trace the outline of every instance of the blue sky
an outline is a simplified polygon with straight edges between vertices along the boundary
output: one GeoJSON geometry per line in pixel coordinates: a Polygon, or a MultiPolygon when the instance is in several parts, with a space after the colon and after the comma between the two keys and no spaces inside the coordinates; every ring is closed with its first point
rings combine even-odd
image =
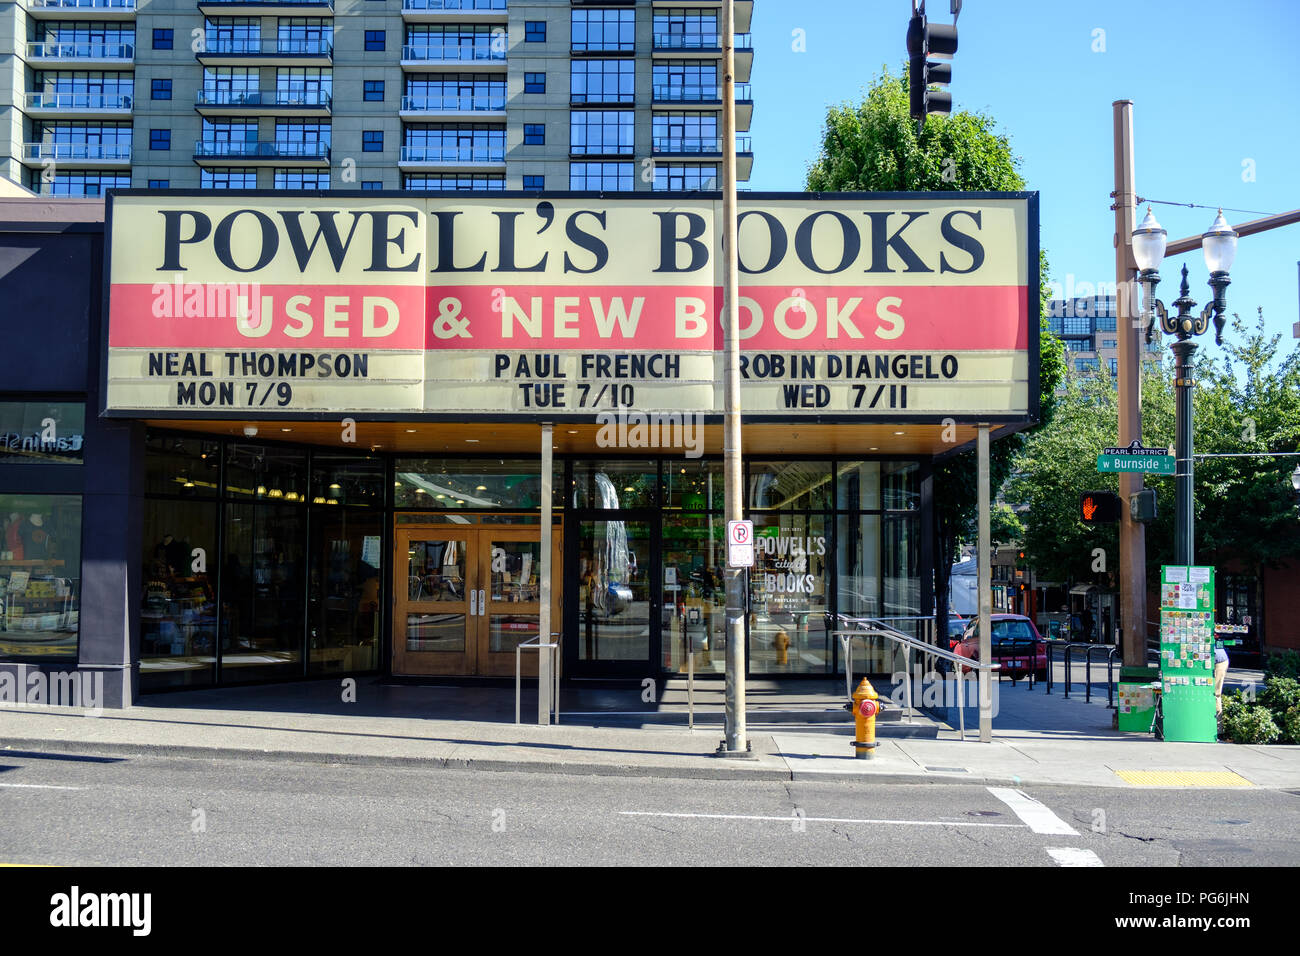
{"type": "MultiPolygon", "coordinates": [[[[953,62],[953,107],[988,113],[1009,138],[1029,187],[1041,192],[1042,238],[1056,282],[1114,281],[1112,190],[1112,101],[1133,99],[1136,183],[1138,196],[1272,213],[1300,208],[1300,110],[1294,66],[1300,41],[1300,0],[965,0],[958,22],[959,48],[953,62]]],[[[756,0],[754,14],[753,190],[802,190],[807,168],[816,156],[827,105],[858,99],[883,65],[897,72],[903,62],[910,0],[756,0]],[[794,51],[795,30],[802,30],[807,52],[794,51]]],[[[1257,305],[1263,307],[1268,331],[1282,333],[1281,349],[1294,347],[1293,326],[1300,318],[1300,223],[1240,240],[1227,306],[1253,325],[1257,305]]],[[[1193,298],[1202,305],[1209,295],[1203,257],[1197,253],[1165,260],[1159,294],[1167,304],[1175,298],[1178,269],[1187,262],[1193,298]]],[[[1154,213],[1172,239],[1205,232],[1216,211],[1155,204],[1154,213]]],[[[951,23],[948,0],[928,0],[931,20],[951,23]]],[[[1259,218],[1255,212],[1224,212],[1231,224],[1259,218]]],[[[1197,341],[1215,355],[1212,331],[1197,341]]]]}

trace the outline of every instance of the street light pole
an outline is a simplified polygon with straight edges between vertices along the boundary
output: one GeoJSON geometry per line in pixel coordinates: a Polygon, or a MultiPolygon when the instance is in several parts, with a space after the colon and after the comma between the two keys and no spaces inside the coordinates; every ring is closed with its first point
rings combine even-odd
{"type": "Polygon", "coordinates": [[[1144,309],[1146,340],[1150,341],[1157,317],[1163,333],[1177,337],[1171,348],[1175,356],[1176,418],[1175,530],[1175,565],[1194,565],[1193,360],[1197,345],[1192,339],[1206,331],[1212,318],[1216,329],[1216,343],[1221,345],[1226,309],[1226,289],[1230,282],[1228,273],[1234,260],[1238,235],[1225,221],[1221,209],[1210,229],[1202,238],[1202,247],[1210,276],[1208,281],[1214,297],[1199,314],[1192,314],[1197,303],[1190,297],[1187,266],[1182,267],[1179,298],[1173,302],[1178,312],[1172,317],[1154,294],[1160,278],[1157,269],[1166,252],[1167,236],[1148,207],[1147,215],[1131,235],[1134,257],[1140,269],[1139,280],[1147,291],[1144,309]]]}

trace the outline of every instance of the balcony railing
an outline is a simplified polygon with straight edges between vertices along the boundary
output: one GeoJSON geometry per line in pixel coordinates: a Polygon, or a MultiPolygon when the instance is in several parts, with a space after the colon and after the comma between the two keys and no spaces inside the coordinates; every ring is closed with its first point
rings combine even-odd
{"type": "Polygon", "coordinates": [[[706,85],[655,84],[653,88],[653,97],[655,101],[666,102],[701,102],[718,101],[721,97],[721,88],[718,84],[706,85]]]}
{"type": "Polygon", "coordinates": [[[507,10],[507,0],[403,0],[403,10],[469,10],[473,11],[494,10],[507,10]]]}
{"type": "Polygon", "coordinates": [[[71,9],[92,11],[97,10],[120,10],[127,11],[136,9],[136,0],[29,0],[29,6],[34,9],[71,9]]]}
{"type": "Polygon", "coordinates": [[[440,164],[467,163],[503,163],[505,159],[505,146],[403,146],[401,150],[400,161],[411,163],[440,164]]]}
{"type": "Polygon", "coordinates": [[[753,46],[751,33],[734,34],[734,47],[739,50],[748,50],[752,51],[753,46]]]}
{"type": "Polygon", "coordinates": [[[506,49],[494,49],[490,42],[476,42],[461,44],[434,44],[404,45],[402,53],[402,60],[425,61],[506,60],[506,49]]]}
{"type": "Polygon", "coordinates": [[[332,10],[334,6],[334,0],[199,0],[201,6],[275,6],[324,7],[332,10]]]}
{"type": "Polygon", "coordinates": [[[27,59],[117,59],[128,60],[133,59],[134,49],[133,44],[108,43],[81,43],[35,42],[27,44],[27,59]]]}
{"type": "Polygon", "coordinates": [[[129,161],[131,157],[131,143],[26,143],[24,147],[24,157],[29,160],[96,161],[129,161]]]}
{"type": "Polygon", "coordinates": [[[503,111],[505,107],[505,94],[474,94],[470,95],[448,94],[431,94],[427,95],[403,96],[400,110],[417,112],[422,111],[467,112],[503,111]]]}
{"type": "Polygon", "coordinates": [[[217,39],[207,40],[201,53],[220,55],[310,55],[327,56],[332,55],[332,42],[324,39],[263,39],[259,37],[217,39]]]}
{"type": "Polygon", "coordinates": [[[735,83],[735,99],[738,101],[752,101],[751,83],[735,83]]]}
{"type": "Polygon", "coordinates": [[[653,151],[657,153],[678,154],[721,154],[721,137],[654,137],[653,142],[653,151]]]}
{"type": "Polygon", "coordinates": [[[280,107],[329,108],[331,104],[331,97],[329,93],[319,90],[254,90],[248,91],[217,89],[200,89],[196,96],[196,105],[215,107],[280,107]]]}
{"type": "Polygon", "coordinates": [[[26,110],[67,110],[72,111],[107,110],[130,111],[133,106],[133,96],[129,94],[111,94],[68,92],[26,92],[25,97],[26,110]]]}
{"type": "Polygon", "coordinates": [[[739,153],[748,153],[752,152],[752,137],[747,136],[737,136],[736,141],[736,151],[739,153]]]}
{"type": "Polygon", "coordinates": [[[208,141],[200,140],[195,143],[194,155],[197,157],[234,158],[252,159],[257,158],[324,159],[329,157],[330,150],[329,145],[323,142],[272,142],[208,141]]]}
{"type": "Polygon", "coordinates": [[[699,34],[661,33],[655,32],[654,37],[654,48],[658,50],[721,50],[721,34],[699,34]]]}

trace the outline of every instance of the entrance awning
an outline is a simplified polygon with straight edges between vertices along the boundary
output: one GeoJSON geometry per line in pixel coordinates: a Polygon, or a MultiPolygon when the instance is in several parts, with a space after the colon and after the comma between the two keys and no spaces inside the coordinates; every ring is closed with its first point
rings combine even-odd
{"type": "Polygon", "coordinates": [[[1086,595],[1098,591],[1097,586],[1092,584],[1077,584],[1069,590],[1069,595],[1086,595]]]}

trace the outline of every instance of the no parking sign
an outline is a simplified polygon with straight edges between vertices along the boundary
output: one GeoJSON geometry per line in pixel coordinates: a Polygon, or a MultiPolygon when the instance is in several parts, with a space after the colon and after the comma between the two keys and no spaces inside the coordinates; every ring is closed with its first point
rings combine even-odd
{"type": "Polygon", "coordinates": [[[754,548],[753,541],[754,535],[753,522],[749,520],[734,520],[727,523],[727,559],[728,567],[735,568],[748,568],[754,566],[754,548]]]}

